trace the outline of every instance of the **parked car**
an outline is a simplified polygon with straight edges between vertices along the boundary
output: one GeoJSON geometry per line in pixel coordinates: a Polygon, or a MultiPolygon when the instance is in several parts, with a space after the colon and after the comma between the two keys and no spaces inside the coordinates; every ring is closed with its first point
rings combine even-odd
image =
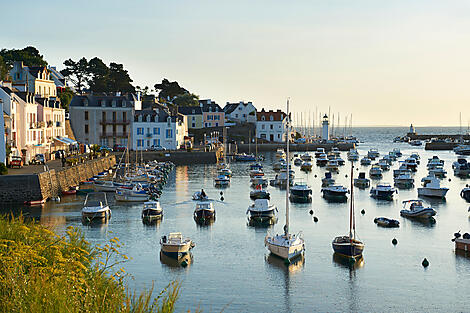
{"type": "Polygon", "coordinates": [[[10,163],[10,167],[16,167],[20,168],[23,167],[23,161],[21,157],[19,156],[12,156],[11,159],[10,163]]]}
{"type": "Polygon", "coordinates": [[[126,150],[126,147],[122,145],[116,144],[113,147],[113,151],[122,152],[126,150]]]}
{"type": "Polygon", "coordinates": [[[151,146],[150,150],[153,151],[166,151],[167,149],[165,147],[159,146],[151,146]]]}
{"type": "Polygon", "coordinates": [[[31,160],[31,164],[40,164],[44,165],[45,163],[45,158],[44,154],[36,154],[36,156],[31,160]]]}

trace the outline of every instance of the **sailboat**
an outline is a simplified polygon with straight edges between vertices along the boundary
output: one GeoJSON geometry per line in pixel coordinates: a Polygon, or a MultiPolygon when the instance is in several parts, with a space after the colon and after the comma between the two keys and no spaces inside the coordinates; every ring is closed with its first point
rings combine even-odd
{"type": "Polygon", "coordinates": [[[362,256],[364,248],[364,243],[356,239],[355,223],[354,206],[354,196],[353,192],[354,188],[353,181],[353,162],[351,162],[351,175],[350,173],[351,181],[351,187],[350,208],[350,212],[349,231],[349,235],[343,236],[339,236],[333,239],[332,245],[334,252],[338,254],[346,257],[354,261],[362,256]]]}
{"type": "MultiPolygon", "coordinates": [[[[289,201],[290,175],[287,175],[286,194],[286,223],[284,227],[284,234],[268,235],[265,238],[265,245],[272,254],[284,259],[286,263],[291,263],[291,261],[302,255],[305,250],[305,243],[300,231],[297,235],[289,233],[289,201]]],[[[287,168],[289,168],[290,156],[289,157],[290,125],[289,100],[287,100],[286,144],[286,156],[287,168]]]]}

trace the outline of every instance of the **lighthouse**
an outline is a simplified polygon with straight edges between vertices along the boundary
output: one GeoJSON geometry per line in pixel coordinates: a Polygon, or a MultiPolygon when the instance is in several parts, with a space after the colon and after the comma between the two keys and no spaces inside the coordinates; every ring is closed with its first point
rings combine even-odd
{"type": "Polygon", "coordinates": [[[322,125],[322,140],[329,140],[329,123],[328,116],[325,114],[323,118],[322,125]]]}

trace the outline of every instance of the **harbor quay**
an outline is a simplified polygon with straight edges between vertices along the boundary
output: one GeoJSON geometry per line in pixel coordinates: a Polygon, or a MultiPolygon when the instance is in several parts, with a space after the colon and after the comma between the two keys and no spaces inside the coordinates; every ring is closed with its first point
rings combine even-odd
{"type": "MultiPolygon", "coordinates": [[[[354,143],[304,143],[302,144],[290,144],[290,150],[294,152],[310,151],[314,151],[318,148],[323,148],[328,151],[335,147],[342,151],[348,151],[356,147],[354,143]]],[[[279,149],[283,149],[286,143],[265,143],[261,144],[258,144],[256,148],[255,145],[245,144],[237,144],[238,152],[253,152],[257,149],[258,151],[262,152],[266,152],[275,151],[279,149]]]]}

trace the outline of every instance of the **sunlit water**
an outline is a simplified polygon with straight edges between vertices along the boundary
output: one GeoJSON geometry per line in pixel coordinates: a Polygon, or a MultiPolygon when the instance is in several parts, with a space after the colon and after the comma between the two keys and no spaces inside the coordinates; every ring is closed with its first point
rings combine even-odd
{"type": "MultiPolygon", "coordinates": [[[[60,232],[70,225],[81,228],[89,242],[103,244],[111,237],[118,236],[125,246],[120,250],[132,258],[124,267],[133,277],[129,284],[139,289],[148,288],[154,283],[156,291],[162,289],[173,279],[182,281],[182,294],[178,304],[179,310],[201,308],[206,312],[282,312],[308,312],[317,311],[340,312],[453,312],[469,310],[466,291],[470,288],[470,258],[455,254],[451,237],[456,230],[470,231],[467,204],[459,195],[461,189],[469,182],[453,176],[451,165],[457,158],[452,151],[430,152],[404,144],[392,144],[392,138],[406,133],[406,128],[361,128],[354,132],[363,142],[358,149],[362,156],[370,147],[376,147],[383,154],[398,146],[405,156],[415,151],[420,152],[421,162],[418,172],[414,174],[415,186],[419,186],[421,178],[427,175],[426,160],[436,154],[445,161],[445,168],[449,173],[443,184],[450,188],[446,201],[435,200],[429,204],[438,211],[435,224],[428,224],[401,218],[399,212],[403,200],[417,198],[417,189],[401,190],[392,202],[370,199],[369,190],[356,190],[357,232],[366,245],[363,261],[353,269],[334,258],[331,243],[334,237],[348,233],[348,203],[328,203],[320,196],[321,180],[326,170],[314,166],[312,173],[306,174],[295,167],[296,180],[305,180],[313,187],[313,202],[309,204],[291,204],[291,232],[303,231],[306,244],[305,260],[289,268],[276,258],[269,257],[263,239],[268,232],[280,233],[284,224],[285,192],[270,186],[271,202],[279,207],[279,222],[271,228],[254,228],[247,225],[246,209],[251,202],[247,163],[232,163],[233,176],[230,187],[224,190],[224,201],[214,202],[218,217],[212,226],[198,227],[192,217],[195,203],[190,200],[192,193],[203,188],[211,198],[220,199],[220,189],[213,188],[213,179],[217,173],[215,165],[178,166],[172,173],[161,198],[164,220],[157,226],[143,226],[140,216],[141,204],[127,205],[115,204],[110,194],[113,215],[108,224],[101,227],[86,227],[81,224],[80,215],[83,198],[79,196],[63,197],[61,204],[49,203],[42,209],[30,209],[27,213],[39,218],[43,224],[56,226],[60,232]],[[160,261],[159,238],[170,231],[180,231],[196,243],[193,253],[193,262],[187,267],[173,267],[160,261]],[[400,228],[390,229],[377,227],[372,220],[379,215],[400,220],[400,228]],[[431,265],[424,270],[421,263],[426,256],[431,265]],[[316,224],[309,213],[311,208],[319,220],[316,224]],[[392,246],[392,238],[398,239],[398,245],[392,246]],[[366,214],[359,214],[363,208],[366,214]]],[[[350,166],[342,166],[335,180],[349,188],[350,166]]],[[[273,154],[267,153],[264,165],[267,178],[275,177],[271,165],[273,154]]],[[[381,181],[393,184],[392,171],[399,166],[397,161],[381,181]]],[[[455,133],[457,129],[444,129],[448,133],[455,133]]],[[[346,152],[341,155],[346,161],[346,152]]]]}

